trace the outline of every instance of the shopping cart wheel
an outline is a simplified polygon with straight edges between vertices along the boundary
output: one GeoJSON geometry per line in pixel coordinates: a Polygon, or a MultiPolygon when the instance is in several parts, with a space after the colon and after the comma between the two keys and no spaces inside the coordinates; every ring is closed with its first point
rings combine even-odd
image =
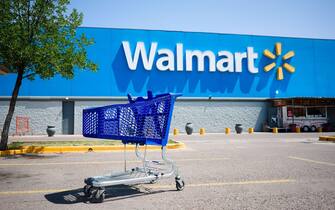
{"type": "Polygon", "coordinates": [[[179,176],[175,178],[176,182],[176,187],[178,191],[182,191],[184,189],[185,185],[184,181],[183,181],[179,176]]]}
{"type": "Polygon", "coordinates": [[[150,184],[154,184],[157,183],[158,180],[156,179],[153,180],[152,181],[151,179],[150,184]]]}
{"type": "Polygon", "coordinates": [[[105,197],[105,189],[102,187],[96,188],[98,187],[91,187],[89,191],[90,197],[90,201],[93,203],[102,203],[104,201],[105,197]]]}
{"type": "Polygon", "coordinates": [[[158,182],[158,175],[156,175],[155,179],[154,179],[149,182],[150,184],[154,184],[158,182]]]}
{"type": "Polygon", "coordinates": [[[83,189],[84,195],[87,197],[89,197],[90,188],[93,186],[89,185],[85,185],[83,189]]]}

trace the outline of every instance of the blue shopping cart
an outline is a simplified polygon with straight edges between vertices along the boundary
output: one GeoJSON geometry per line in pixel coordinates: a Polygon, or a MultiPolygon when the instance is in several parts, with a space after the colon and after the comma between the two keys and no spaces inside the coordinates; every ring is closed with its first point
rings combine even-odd
{"type": "Polygon", "coordinates": [[[178,169],[172,160],[167,159],[166,154],[166,146],[168,142],[168,137],[174,104],[177,97],[181,96],[181,94],[172,94],[170,93],[153,96],[152,92],[148,90],[148,98],[139,97],[134,100],[128,93],[128,99],[129,103],[125,104],[119,104],[93,108],[83,109],[83,134],[85,137],[109,139],[114,140],[122,140],[124,147],[124,172],[109,175],[92,177],[85,179],[84,194],[93,202],[103,202],[105,195],[105,187],[122,184],[128,184],[126,185],[145,183],[155,183],[158,179],[174,176],[177,190],[183,190],[185,185],[178,173],[178,169]],[[135,154],[143,162],[142,167],[138,167],[127,170],[126,147],[127,144],[135,144],[135,154]],[[146,153],[147,145],[160,145],[162,150],[162,161],[146,160],[146,153]],[[145,149],[143,155],[139,152],[139,145],[143,145],[145,149]]]}

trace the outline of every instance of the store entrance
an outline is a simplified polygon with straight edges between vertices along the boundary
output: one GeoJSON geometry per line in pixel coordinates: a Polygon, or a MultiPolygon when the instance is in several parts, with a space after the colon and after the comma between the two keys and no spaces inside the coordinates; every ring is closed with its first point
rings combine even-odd
{"type": "Polygon", "coordinates": [[[74,134],[74,101],[63,101],[62,104],[62,133],[65,134],[74,134]]]}

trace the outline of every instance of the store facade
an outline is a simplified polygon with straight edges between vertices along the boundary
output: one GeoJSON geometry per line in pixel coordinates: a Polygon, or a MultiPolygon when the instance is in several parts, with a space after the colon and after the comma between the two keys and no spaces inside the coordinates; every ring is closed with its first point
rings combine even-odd
{"type": "MultiPolygon", "coordinates": [[[[77,29],[95,40],[95,44],[88,48],[88,56],[100,66],[98,72],[77,70],[73,80],[67,80],[57,76],[50,80],[23,81],[10,133],[16,133],[15,122],[16,116],[25,116],[29,118],[29,125],[32,134],[44,134],[47,125],[55,125],[58,134],[81,134],[81,114],[82,108],[117,103],[125,103],[127,93],[136,96],[144,96],[148,90],[152,90],[154,94],[166,92],[182,93],[183,97],[177,101],[171,128],[178,128],[183,132],[186,122],[193,122],[196,131],[203,126],[209,132],[224,132],[225,127],[233,128],[239,122],[246,128],[252,127],[257,131],[262,131],[265,124],[273,126],[274,117],[278,120],[278,102],[275,106],[274,100],[288,101],[292,99],[315,99],[313,107],[326,106],[328,123],[333,123],[335,118],[333,111],[335,94],[335,73],[332,60],[335,56],[335,40],[329,40],[243,35],[189,32],[98,28],[82,28],[77,29]],[[328,100],[327,104],[321,103],[324,99],[328,100]]],[[[2,125],[8,109],[9,98],[13,87],[16,75],[0,76],[0,120],[2,125]]]]}

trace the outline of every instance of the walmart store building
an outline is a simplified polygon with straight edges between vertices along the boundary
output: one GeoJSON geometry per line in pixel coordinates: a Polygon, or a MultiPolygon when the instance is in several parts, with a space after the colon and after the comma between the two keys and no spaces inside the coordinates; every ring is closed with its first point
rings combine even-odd
{"type": "MultiPolygon", "coordinates": [[[[316,107],[321,106],[327,108],[327,114],[320,114],[332,124],[335,120],[334,102],[335,94],[335,70],[334,66],[335,50],[335,40],[329,40],[242,35],[208,33],[98,28],[83,28],[77,29],[95,40],[95,44],[88,48],[88,57],[99,65],[98,73],[77,70],[73,80],[67,80],[57,76],[50,80],[24,81],[21,88],[10,133],[15,133],[15,116],[28,116],[32,134],[45,134],[46,125],[55,125],[58,134],[81,134],[82,108],[119,103],[126,103],[127,92],[134,96],[145,96],[148,89],[156,93],[175,92],[184,94],[176,103],[171,128],[178,128],[183,132],[186,122],[192,122],[196,131],[203,126],[209,132],[224,132],[225,127],[234,128],[235,124],[241,123],[244,128],[252,127],[257,131],[261,131],[265,124],[271,126],[276,123],[280,128],[279,118],[283,116],[278,106],[307,106],[316,107]]],[[[2,129],[16,75],[9,74],[0,76],[0,125],[2,129]]]]}

